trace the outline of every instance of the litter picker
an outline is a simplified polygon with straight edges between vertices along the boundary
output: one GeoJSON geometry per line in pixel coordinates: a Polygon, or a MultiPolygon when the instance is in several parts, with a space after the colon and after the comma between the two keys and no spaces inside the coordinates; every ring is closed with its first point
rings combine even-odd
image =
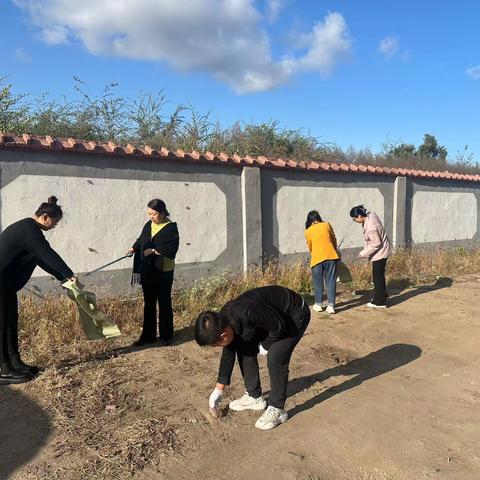
{"type": "Polygon", "coordinates": [[[120,261],[133,256],[133,253],[129,253],[119,258],[108,263],[86,273],[81,276],[86,277],[109,266],[114,264],[120,261]]]}
{"type": "MultiPolygon", "coordinates": [[[[342,269],[342,272],[348,272],[349,281],[351,281],[351,276],[348,270],[345,266],[341,261],[339,261],[338,266],[339,274],[337,277],[336,281],[337,283],[341,282],[340,273],[340,269],[342,269]]],[[[343,237],[337,247],[337,250],[340,250],[340,248],[347,237],[352,226],[354,222],[354,220],[352,220],[352,221],[349,225],[343,237]]]]}
{"type": "Polygon", "coordinates": [[[337,249],[341,249],[340,248],[347,237],[348,234],[354,222],[354,220],[352,220],[352,221],[349,225],[342,239],[339,244],[338,243],[337,249]]]}

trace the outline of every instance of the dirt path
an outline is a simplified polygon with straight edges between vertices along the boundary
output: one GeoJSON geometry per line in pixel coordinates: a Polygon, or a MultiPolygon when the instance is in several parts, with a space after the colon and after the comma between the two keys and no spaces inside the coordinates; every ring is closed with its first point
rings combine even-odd
{"type": "MultiPolygon", "coordinates": [[[[129,397],[136,400],[111,422],[112,436],[127,422],[155,418],[165,421],[174,429],[175,443],[152,453],[156,466],[147,464],[132,477],[139,479],[179,480],[226,479],[300,480],[379,479],[406,480],[426,478],[447,479],[480,479],[480,282],[475,276],[455,281],[452,286],[441,282],[434,288],[408,290],[392,298],[393,307],[383,311],[373,311],[356,299],[344,301],[337,315],[313,314],[311,324],[293,357],[287,406],[291,417],[287,423],[267,433],[253,428],[258,412],[228,413],[220,421],[208,417],[206,401],[215,381],[220,351],[198,348],[191,340],[170,348],[141,350],[83,367],[84,374],[92,374],[104,369],[131,373],[117,387],[124,395],[116,400],[119,405],[129,397]]],[[[21,442],[29,428],[45,432],[44,439],[32,440],[31,455],[16,456],[6,433],[15,431],[15,396],[21,396],[25,403],[36,397],[36,386],[11,388],[0,404],[0,441],[11,446],[0,453],[13,478],[76,478],[75,473],[89,457],[77,449],[68,449],[70,439],[41,417],[44,426],[20,424],[25,434],[17,433],[14,442],[21,442]]],[[[225,403],[243,392],[240,374],[237,369],[225,403]]],[[[107,470],[90,474],[90,478],[122,478],[107,470]]],[[[269,390],[263,358],[261,364],[265,390],[269,390]]]]}

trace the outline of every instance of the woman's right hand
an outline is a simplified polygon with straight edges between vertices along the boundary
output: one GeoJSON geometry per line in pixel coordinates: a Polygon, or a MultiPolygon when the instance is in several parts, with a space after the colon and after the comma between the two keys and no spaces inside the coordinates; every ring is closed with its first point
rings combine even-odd
{"type": "Polygon", "coordinates": [[[135,251],[134,248],[130,247],[132,248],[128,248],[126,251],[126,255],[130,256],[134,254],[135,251]]]}

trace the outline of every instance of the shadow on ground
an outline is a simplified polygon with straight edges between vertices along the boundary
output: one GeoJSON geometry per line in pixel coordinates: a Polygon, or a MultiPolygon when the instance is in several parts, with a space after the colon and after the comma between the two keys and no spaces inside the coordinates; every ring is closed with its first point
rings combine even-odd
{"type": "Polygon", "coordinates": [[[131,353],[145,350],[161,348],[169,348],[181,345],[183,343],[193,340],[194,336],[194,326],[187,326],[175,331],[174,330],[173,341],[171,347],[162,345],[159,341],[157,341],[140,346],[126,345],[115,347],[103,352],[90,355],[86,358],[65,361],[57,365],[61,368],[70,368],[92,362],[96,362],[103,361],[131,353]]]}
{"type": "MultiPolygon", "coordinates": [[[[389,307],[400,304],[409,299],[422,294],[449,287],[453,284],[452,278],[446,277],[442,277],[437,279],[434,284],[421,286],[406,290],[409,286],[409,279],[403,279],[390,281],[387,287],[387,291],[391,294],[387,304],[389,307]]],[[[339,313],[357,307],[367,304],[373,298],[373,289],[371,290],[357,290],[356,292],[359,296],[356,298],[337,303],[336,308],[339,313]]]]}
{"type": "Polygon", "coordinates": [[[389,302],[389,306],[393,306],[401,303],[407,300],[422,294],[445,288],[451,287],[453,283],[453,279],[448,277],[442,277],[437,279],[433,285],[420,286],[403,292],[397,295],[392,297],[389,302]]]}
{"type": "Polygon", "coordinates": [[[0,479],[10,479],[14,472],[32,460],[45,443],[52,430],[50,416],[37,404],[20,391],[8,386],[0,386],[0,479]]]}
{"type": "Polygon", "coordinates": [[[287,393],[288,396],[292,396],[312,387],[315,383],[324,381],[334,376],[355,376],[338,385],[329,388],[303,403],[296,406],[288,412],[290,417],[309,409],[322,402],[338,394],[355,387],[370,379],[383,374],[400,367],[420,357],[422,351],[418,346],[406,344],[392,344],[369,354],[364,357],[358,358],[350,361],[345,365],[334,367],[319,373],[304,377],[300,377],[289,382],[287,393]]]}

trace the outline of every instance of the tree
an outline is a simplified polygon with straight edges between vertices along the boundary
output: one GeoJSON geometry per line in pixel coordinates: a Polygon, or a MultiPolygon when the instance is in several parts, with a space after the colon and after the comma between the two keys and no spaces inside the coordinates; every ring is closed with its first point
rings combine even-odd
{"type": "Polygon", "coordinates": [[[392,146],[387,152],[387,155],[395,157],[412,157],[416,155],[416,149],[414,145],[412,144],[402,143],[396,146],[392,146]]]}
{"type": "Polygon", "coordinates": [[[433,135],[425,134],[423,144],[418,147],[417,154],[422,157],[427,157],[444,161],[446,160],[448,153],[447,149],[443,146],[438,145],[437,139],[433,135]]]}
{"type": "Polygon", "coordinates": [[[30,122],[29,113],[29,106],[25,101],[27,94],[14,95],[13,93],[11,84],[5,84],[6,76],[0,76],[0,131],[16,133],[24,133],[28,131],[30,122]]]}

